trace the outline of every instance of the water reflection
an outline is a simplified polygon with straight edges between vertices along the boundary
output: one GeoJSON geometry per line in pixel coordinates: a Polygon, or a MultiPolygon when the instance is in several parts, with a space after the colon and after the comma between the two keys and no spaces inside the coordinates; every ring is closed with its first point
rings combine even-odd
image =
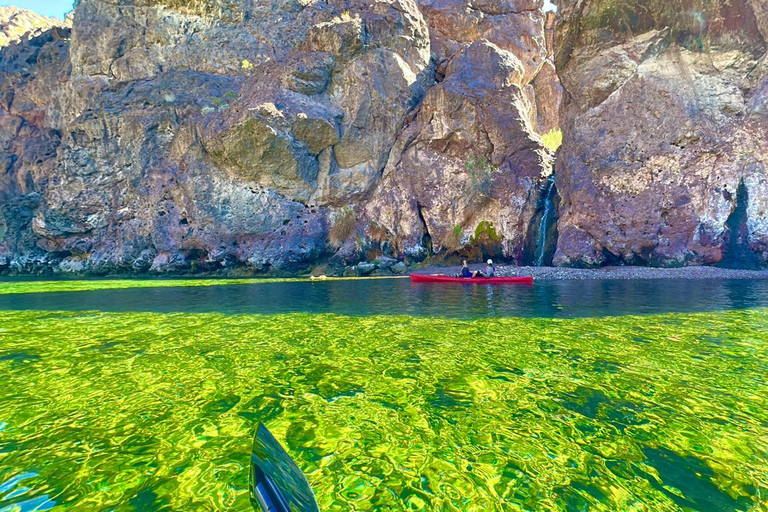
{"type": "Polygon", "coordinates": [[[111,312],[147,311],[156,312],[217,312],[229,314],[274,314],[295,312],[314,313],[333,313],[354,316],[389,315],[433,316],[455,318],[508,317],[577,317],[731,310],[768,306],[768,281],[732,280],[657,280],[541,281],[532,286],[422,283],[413,284],[406,280],[352,280],[348,281],[299,282],[197,287],[149,288],[6,295],[0,296],[0,310],[57,310],[74,311],[97,310],[111,312]]]}
{"type": "MultiPolygon", "coordinates": [[[[39,474],[32,472],[27,472],[16,475],[3,482],[0,480],[0,504],[10,503],[1,510],[25,512],[51,510],[57,503],[50,499],[48,495],[30,497],[35,491],[30,487],[24,485],[24,481],[35,478],[39,474]]],[[[5,422],[1,426],[6,427],[5,422]]]]}

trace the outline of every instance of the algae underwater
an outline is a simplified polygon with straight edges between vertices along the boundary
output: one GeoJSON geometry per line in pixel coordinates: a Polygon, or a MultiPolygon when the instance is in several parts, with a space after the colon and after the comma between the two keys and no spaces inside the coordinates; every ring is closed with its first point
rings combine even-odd
{"type": "MultiPolygon", "coordinates": [[[[360,315],[296,312],[268,314],[195,312],[20,310],[0,313],[0,508],[44,509],[248,509],[248,463],[253,432],[259,422],[266,424],[308,477],[322,510],[524,510],[545,509],[763,510],[768,486],[768,307],[574,318],[518,317],[453,318],[424,315],[360,315]]],[[[292,283],[252,285],[283,287],[292,283]]]]}

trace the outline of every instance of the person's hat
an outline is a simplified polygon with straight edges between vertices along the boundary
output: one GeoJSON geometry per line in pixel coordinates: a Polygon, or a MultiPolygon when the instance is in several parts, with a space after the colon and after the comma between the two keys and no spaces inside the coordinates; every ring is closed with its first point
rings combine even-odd
{"type": "Polygon", "coordinates": [[[488,259],[487,262],[487,264],[490,264],[488,265],[492,264],[492,260],[490,259],[488,259]]]}

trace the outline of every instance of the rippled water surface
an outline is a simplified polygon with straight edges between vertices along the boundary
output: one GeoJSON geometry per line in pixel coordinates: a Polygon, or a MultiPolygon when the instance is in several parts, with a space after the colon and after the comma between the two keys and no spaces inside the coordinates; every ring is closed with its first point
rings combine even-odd
{"type": "Polygon", "coordinates": [[[46,292],[4,294],[0,282],[0,510],[100,509],[139,510],[250,509],[247,493],[249,449],[255,425],[264,422],[307,474],[323,510],[768,510],[768,290],[765,283],[729,281],[538,283],[531,287],[412,285],[406,280],[323,282],[46,292]]]}

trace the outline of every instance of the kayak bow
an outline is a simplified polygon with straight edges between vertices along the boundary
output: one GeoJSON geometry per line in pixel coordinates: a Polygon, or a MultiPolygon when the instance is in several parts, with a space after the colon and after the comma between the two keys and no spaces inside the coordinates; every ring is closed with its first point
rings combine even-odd
{"type": "Polygon", "coordinates": [[[487,278],[481,277],[469,278],[465,278],[442,275],[436,275],[410,274],[411,281],[415,283],[451,283],[474,284],[522,284],[533,285],[533,276],[511,277],[495,277],[487,278]]]}

